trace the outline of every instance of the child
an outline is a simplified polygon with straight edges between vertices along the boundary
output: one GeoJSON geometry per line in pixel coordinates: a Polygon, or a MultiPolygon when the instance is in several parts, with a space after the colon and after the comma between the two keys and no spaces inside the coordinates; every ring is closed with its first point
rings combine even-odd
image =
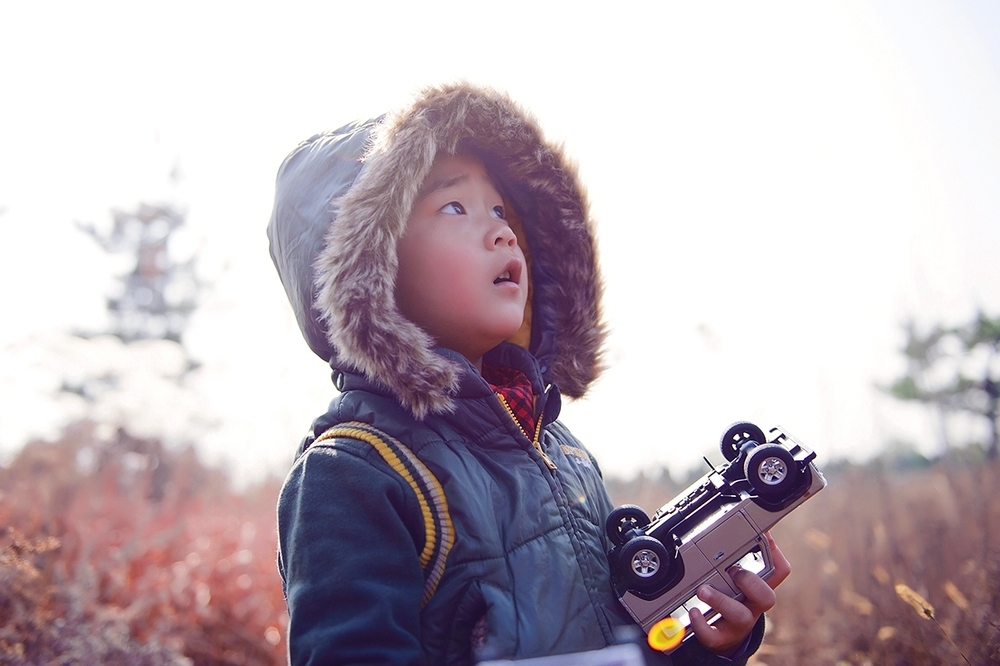
{"type": "MultiPolygon", "coordinates": [[[[278,174],[276,201],[268,230],[272,256],[307,342],[333,369],[333,383],[341,392],[304,440],[279,498],[279,564],[288,605],[290,661],[295,664],[360,663],[468,663],[487,658],[517,658],[593,650],[616,642],[616,628],[631,623],[611,589],[604,521],[611,508],[596,461],[557,419],[562,395],[581,397],[598,375],[604,334],[599,307],[601,291],[591,220],[574,170],[518,106],[496,92],[461,85],[425,91],[411,106],[389,118],[354,124],[306,140],[284,161],[278,174]]],[[[704,599],[724,616],[714,627],[692,612],[696,637],[661,663],[742,663],[761,641],[764,611],[774,604],[773,590],[756,575],[741,571],[736,577],[748,600],[744,604],[709,589],[704,599]]],[[[774,585],[786,576],[788,567],[779,553],[774,585]]]]}

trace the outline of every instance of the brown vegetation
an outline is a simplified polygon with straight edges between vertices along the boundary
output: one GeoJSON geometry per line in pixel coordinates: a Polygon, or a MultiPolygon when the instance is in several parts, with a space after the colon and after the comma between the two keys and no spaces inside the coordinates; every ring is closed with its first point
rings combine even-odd
{"type": "MultiPolygon", "coordinates": [[[[96,437],[92,426],[80,423],[55,442],[32,442],[0,474],[0,664],[282,664],[287,617],[274,561],[276,480],[237,492],[222,472],[203,466],[191,450],[172,452],[156,441],[135,439],[120,431],[107,442],[96,437]]],[[[750,664],[777,666],[808,664],[899,665],[1000,663],[1000,627],[995,614],[1000,602],[1000,463],[952,459],[893,473],[877,467],[828,469],[829,487],[779,524],[773,532],[793,565],[793,574],[778,590],[779,603],[770,613],[765,643],[750,664]]],[[[682,488],[665,476],[655,480],[608,481],[613,500],[655,509],[682,488]]]]}
{"type": "Polygon", "coordinates": [[[236,493],[224,474],[201,465],[192,450],[169,452],[158,441],[135,439],[120,431],[111,441],[98,440],[91,425],[80,424],[68,430],[58,442],[32,442],[5,468],[0,468],[0,664],[276,664],[284,662],[285,607],[275,568],[275,521],[276,481],[236,493]]]}

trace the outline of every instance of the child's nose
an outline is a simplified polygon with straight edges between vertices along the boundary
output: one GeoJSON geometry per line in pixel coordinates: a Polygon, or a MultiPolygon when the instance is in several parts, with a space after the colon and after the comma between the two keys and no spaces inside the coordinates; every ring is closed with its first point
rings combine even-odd
{"type": "Polygon", "coordinates": [[[498,226],[493,234],[492,233],[493,239],[492,244],[496,247],[506,246],[513,247],[517,246],[517,240],[516,236],[510,227],[505,223],[498,224],[498,226]]]}

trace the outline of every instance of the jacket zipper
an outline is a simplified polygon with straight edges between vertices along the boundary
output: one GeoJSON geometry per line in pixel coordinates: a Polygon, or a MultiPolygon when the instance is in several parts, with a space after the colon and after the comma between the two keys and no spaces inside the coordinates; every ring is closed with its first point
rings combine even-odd
{"type": "Polygon", "coordinates": [[[497,392],[496,395],[502,405],[513,422],[524,436],[531,441],[533,447],[539,454],[548,468],[553,471],[557,469],[556,465],[542,449],[539,440],[542,423],[542,414],[539,414],[537,419],[533,438],[529,437],[527,433],[521,425],[507,401],[501,393],[497,392]]]}

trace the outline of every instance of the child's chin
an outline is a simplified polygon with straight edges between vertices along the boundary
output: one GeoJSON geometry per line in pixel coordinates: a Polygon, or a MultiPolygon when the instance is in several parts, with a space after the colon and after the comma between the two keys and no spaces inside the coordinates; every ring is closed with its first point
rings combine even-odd
{"type": "Polygon", "coordinates": [[[512,325],[499,326],[495,329],[490,337],[496,341],[492,348],[506,341],[507,342],[511,341],[517,334],[520,330],[522,324],[518,323],[516,327],[512,325]]]}

